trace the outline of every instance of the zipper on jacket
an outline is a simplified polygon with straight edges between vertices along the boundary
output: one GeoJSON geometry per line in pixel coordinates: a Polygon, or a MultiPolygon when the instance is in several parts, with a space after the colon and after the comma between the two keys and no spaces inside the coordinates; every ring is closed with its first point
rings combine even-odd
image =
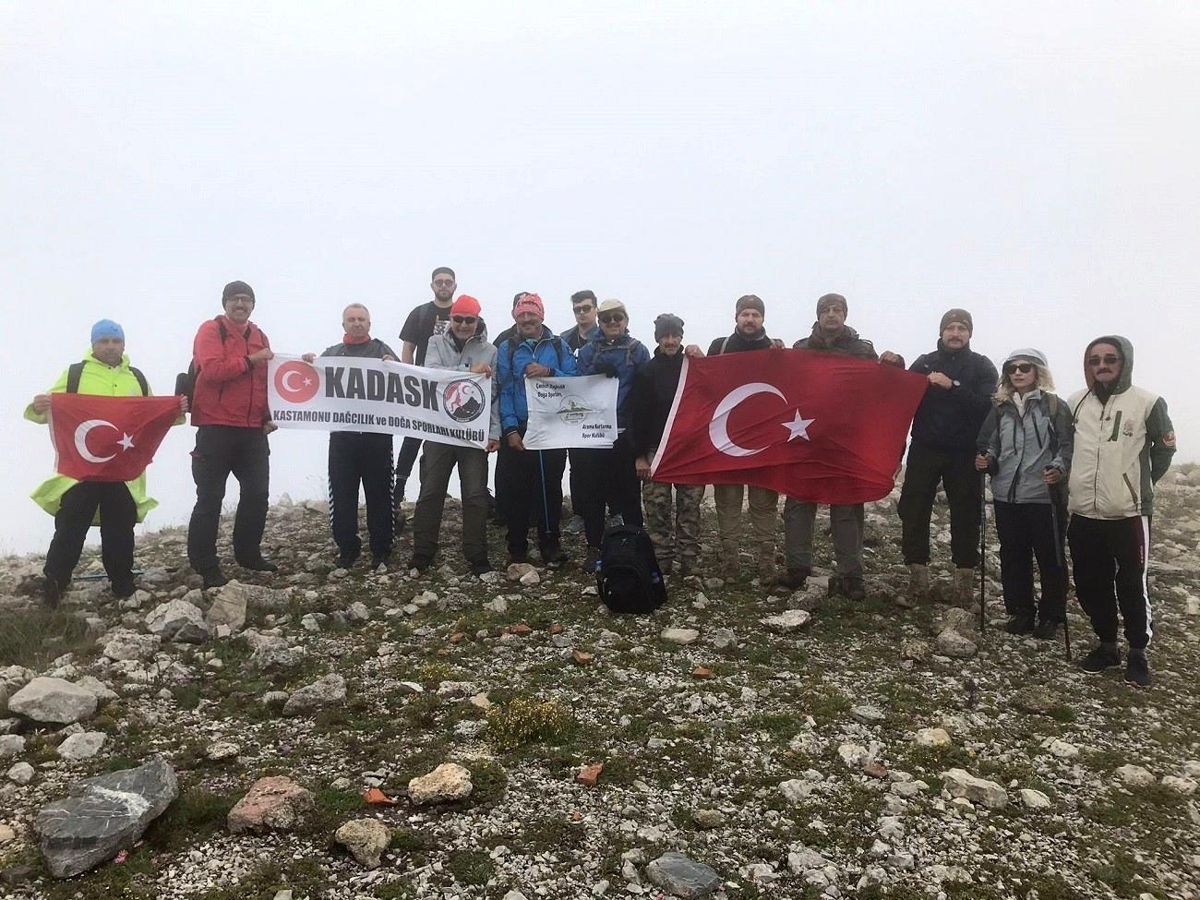
{"type": "Polygon", "coordinates": [[[1139,499],[1130,481],[1127,473],[1122,473],[1122,478],[1129,492],[1134,505],[1136,515],[1140,514],[1140,504],[1139,499]]]}
{"type": "Polygon", "coordinates": [[[1123,411],[1118,410],[1115,417],[1110,437],[1108,439],[1109,442],[1116,442],[1119,438],[1119,432],[1123,411]]]}

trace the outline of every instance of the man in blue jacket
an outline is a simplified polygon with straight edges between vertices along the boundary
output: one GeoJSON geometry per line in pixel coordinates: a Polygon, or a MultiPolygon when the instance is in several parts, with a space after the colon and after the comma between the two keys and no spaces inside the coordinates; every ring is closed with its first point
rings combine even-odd
{"type": "Polygon", "coordinates": [[[525,294],[515,304],[512,312],[517,332],[499,345],[497,356],[502,438],[499,452],[504,456],[510,493],[506,500],[508,524],[507,542],[510,562],[528,562],[528,531],[535,503],[541,506],[542,518],[538,525],[539,550],[546,565],[561,565],[566,559],[561,548],[559,528],[562,502],[562,480],[566,462],[566,450],[526,451],[522,441],[529,421],[524,382],[527,377],[568,376],[577,374],[575,358],[560,338],[544,326],[544,306],[538,294],[525,294]]]}
{"type": "Polygon", "coordinates": [[[640,484],[635,465],[636,456],[629,428],[631,415],[629,398],[638,369],[650,360],[649,353],[645,346],[629,334],[627,309],[619,299],[607,299],[600,304],[598,314],[599,328],[592,331],[588,340],[579,350],[578,375],[602,374],[618,378],[617,415],[618,437],[611,448],[575,450],[572,455],[573,465],[579,468],[572,482],[573,498],[583,518],[588,549],[584,569],[592,572],[599,559],[607,508],[620,515],[626,525],[643,526],[640,484]]]}

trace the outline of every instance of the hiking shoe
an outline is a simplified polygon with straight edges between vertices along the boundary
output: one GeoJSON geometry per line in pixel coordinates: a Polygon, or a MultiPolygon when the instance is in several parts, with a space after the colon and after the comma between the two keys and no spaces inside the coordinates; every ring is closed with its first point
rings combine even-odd
{"type": "Polygon", "coordinates": [[[1014,635],[1025,635],[1035,633],[1035,622],[1033,616],[1023,615],[1010,615],[1004,627],[1007,632],[1014,635]]]}
{"type": "Polygon", "coordinates": [[[582,571],[587,574],[595,574],[599,569],[601,552],[599,547],[588,546],[584,561],[582,564],[582,571]]]}
{"type": "Polygon", "coordinates": [[[1119,666],[1121,662],[1120,654],[1114,645],[1101,643],[1090,652],[1080,663],[1080,668],[1090,674],[1096,674],[1113,667],[1119,666]]]}
{"type": "Polygon", "coordinates": [[[930,591],[930,581],[928,565],[922,564],[910,564],[908,568],[910,573],[909,582],[905,596],[908,601],[907,605],[903,603],[899,604],[910,608],[918,601],[928,598],[930,591]]]}
{"type": "Polygon", "coordinates": [[[218,567],[201,573],[203,581],[203,588],[206,589],[218,588],[228,584],[228,579],[218,567]]]}
{"type": "Polygon", "coordinates": [[[953,595],[953,601],[956,605],[967,606],[973,603],[973,599],[975,584],[975,568],[959,567],[954,570],[953,595]]]}
{"type": "Polygon", "coordinates": [[[1059,623],[1055,621],[1043,620],[1037,624],[1032,633],[1035,638],[1042,640],[1056,640],[1058,633],[1059,623]]]}
{"type": "Polygon", "coordinates": [[[572,516],[568,522],[563,527],[563,532],[570,535],[578,535],[584,532],[585,525],[582,516],[576,514],[572,516]]]}
{"type": "Polygon", "coordinates": [[[424,556],[413,556],[409,562],[408,569],[416,569],[419,573],[423,573],[431,567],[433,561],[432,558],[424,556]]]}
{"type": "Polygon", "coordinates": [[[132,596],[136,590],[136,585],[131,577],[127,580],[119,580],[111,582],[111,590],[114,597],[118,599],[124,599],[132,596]]]}
{"type": "Polygon", "coordinates": [[[859,576],[835,576],[829,580],[828,593],[830,597],[842,596],[855,601],[865,600],[866,594],[863,578],[859,576]]]}
{"type": "Polygon", "coordinates": [[[268,573],[274,573],[278,571],[278,566],[274,563],[260,556],[258,559],[247,562],[239,562],[240,566],[249,571],[268,573]]]}
{"type": "Polygon", "coordinates": [[[539,548],[540,554],[544,563],[550,567],[559,567],[569,560],[559,543],[555,542],[553,543],[548,543],[539,548]]]}
{"type": "Polygon", "coordinates": [[[347,569],[352,568],[354,564],[360,556],[360,552],[339,552],[336,559],[336,566],[340,568],[347,569]]]}
{"type": "Polygon", "coordinates": [[[374,573],[386,573],[389,560],[389,557],[383,556],[373,556],[371,563],[371,571],[374,573]]]}
{"type": "Polygon", "coordinates": [[[49,609],[55,609],[60,605],[62,596],[62,589],[57,579],[52,577],[46,577],[42,587],[42,601],[44,606],[49,609]]]}
{"type": "Polygon", "coordinates": [[[807,578],[811,573],[811,567],[804,566],[795,568],[788,568],[785,575],[778,579],[779,586],[793,590],[803,590],[806,586],[807,578]]]}
{"type": "Polygon", "coordinates": [[[527,553],[515,554],[510,553],[508,559],[508,565],[521,564],[531,564],[531,559],[527,553]]]}
{"type": "Polygon", "coordinates": [[[470,571],[473,576],[480,576],[485,574],[494,570],[489,561],[485,559],[486,560],[477,561],[470,564],[470,571]]]}
{"type": "Polygon", "coordinates": [[[1149,687],[1151,683],[1151,678],[1148,665],[1148,661],[1145,650],[1131,649],[1128,656],[1125,677],[1125,683],[1136,687],[1145,688],[1149,687]]]}

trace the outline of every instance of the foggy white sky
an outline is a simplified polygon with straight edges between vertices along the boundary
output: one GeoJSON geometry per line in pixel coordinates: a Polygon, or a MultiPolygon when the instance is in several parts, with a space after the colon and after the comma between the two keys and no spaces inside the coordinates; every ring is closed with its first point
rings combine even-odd
{"type": "MultiPolygon", "coordinates": [[[[540,291],[556,331],[571,324],[568,294],[585,286],[628,303],[634,333],[649,343],[654,314],[671,310],[685,317],[687,338],[702,344],[731,329],[733,299],[749,291],[766,299],[768,332],[791,342],[809,330],[816,296],[835,289],[849,297],[849,325],[909,359],[934,347],[940,313],[960,304],[975,314],[974,348],[997,360],[1018,345],[1044,349],[1064,395],[1082,385],[1081,350],[1092,336],[1117,331],[1135,342],[1135,382],[1165,395],[1178,430],[1181,461],[1200,458],[1200,402],[1186,366],[1197,339],[1196,285],[1200,279],[1200,5],[1185,3],[928,4],[828,3],[253,4],[37,3],[0,4],[0,293],[10,334],[3,403],[0,551],[44,551],[53,522],[27,498],[54,463],[46,430],[20,419],[23,406],[87,349],[90,323],[109,316],[125,325],[130,355],[160,393],[170,391],[200,320],[218,314],[221,285],[240,277],[257,290],[255,318],[281,352],[318,350],[338,339],[340,307],[353,300],[371,306],[377,336],[394,339],[409,308],[427,299],[430,269],[448,263],[500,328],[516,289],[540,291]]],[[[273,436],[272,495],[325,496],[325,435],[284,431],[273,436]]],[[[161,501],[148,528],[186,521],[193,497],[188,458],[193,430],[175,429],[150,469],[151,493],[161,501]]]]}

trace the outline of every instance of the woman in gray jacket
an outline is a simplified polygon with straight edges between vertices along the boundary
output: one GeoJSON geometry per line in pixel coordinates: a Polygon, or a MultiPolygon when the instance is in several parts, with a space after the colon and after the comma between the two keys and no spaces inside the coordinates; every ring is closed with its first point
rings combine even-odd
{"type": "Polygon", "coordinates": [[[1062,550],[1066,521],[1062,493],[1072,456],[1073,426],[1069,408],[1052,391],[1054,384],[1045,356],[1034,348],[1015,349],[1005,360],[993,406],[980,429],[976,470],[990,472],[997,532],[1000,540],[1001,581],[1009,620],[1005,628],[1012,634],[1033,634],[1040,639],[1053,639],[1065,617],[1067,571],[1062,550]],[[1041,577],[1041,603],[1035,606],[1032,563],[1035,557],[1041,577]]]}

